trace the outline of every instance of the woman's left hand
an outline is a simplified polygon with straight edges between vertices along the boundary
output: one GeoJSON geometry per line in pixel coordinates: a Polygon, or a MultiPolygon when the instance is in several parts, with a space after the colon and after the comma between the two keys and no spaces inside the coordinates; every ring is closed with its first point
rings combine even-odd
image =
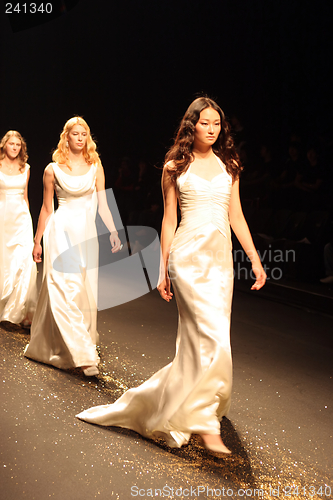
{"type": "Polygon", "coordinates": [[[265,272],[261,264],[262,263],[256,263],[252,265],[252,269],[256,277],[256,282],[252,285],[251,290],[258,290],[264,286],[267,277],[265,272]]]}
{"type": "Polygon", "coordinates": [[[115,231],[116,232],[111,232],[110,237],[110,241],[112,249],[112,253],[115,253],[122,249],[123,245],[122,245],[117,232],[115,231]]]}

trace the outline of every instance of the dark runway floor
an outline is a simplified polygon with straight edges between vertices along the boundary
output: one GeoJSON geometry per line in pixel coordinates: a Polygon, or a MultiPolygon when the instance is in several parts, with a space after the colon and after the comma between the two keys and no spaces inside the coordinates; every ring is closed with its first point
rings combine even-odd
{"type": "Polygon", "coordinates": [[[26,332],[10,325],[1,325],[1,373],[2,393],[0,498],[4,500],[37,499],[70,500],[152,498],[293,498],[330,498],[333,485],[331,468],[333,444],[332,386],[333,318],[267,300],[258,294],[235,293],[231,334],[234,366],[233,400],[230,415],[222,421],[222,434],[226,444],[234,451],[232,458],[220,459],[210,457],[193,437],[187,447],[173,451],[161,443],[153,443],[130,431],[90,425],[75,418],[75,414],[89,406],[113,402],[126,389],[137,385],[171,360],[174,354],[177,319],[176,303],[164,303],[155,291],[132,302],[98,313],[102,372],[98,378],[87,379],[77,370],[65,372],[23,358],[23,350],[30,337],[26,332]]]}

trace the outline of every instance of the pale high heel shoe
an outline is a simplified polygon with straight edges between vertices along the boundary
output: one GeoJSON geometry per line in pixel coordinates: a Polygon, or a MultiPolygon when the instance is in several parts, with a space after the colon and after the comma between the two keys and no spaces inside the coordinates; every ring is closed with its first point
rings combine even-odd
{"type": "Polygon", "coordinates": [[[30,329],[31,327],[32,321],[28,320],[29,319],[24,319],[20,324],[20,326],[24,329],[30,329]]]}
{"type": "Polygon", "coordinates": [[[99,375],[99,370],[97,366],[90,366],[86,368],[82,368],[85,376],[95,376],[99,375]]]}
{"type": "Polygon", "coordinates": [[[221,443],[210,443],[204,440],[204,438],[200,435],[201,444],[204,446],[207,451],[211,452],[214,456],[221,457],[225,457],[231,455],[232,452],[227,448],[221,440],[221,443]]]}

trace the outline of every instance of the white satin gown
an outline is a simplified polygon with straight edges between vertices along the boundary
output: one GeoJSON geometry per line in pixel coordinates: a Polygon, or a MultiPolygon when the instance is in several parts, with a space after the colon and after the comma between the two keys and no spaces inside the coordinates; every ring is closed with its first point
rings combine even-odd
{"type": "Polygon", "coordinates": [[[170,251],[169,268],[179,312],[176,355],[173,362],[161,369],[139,387],[129,390],[113,404],[94,407],[80,413],[77,417],[88,422],[108,426],[118,426],[131,429],[149,438],[164,438],[170,447],[179,447],[189,440],[191,433],[206,434],[220,434],[220,420],[229,411],[232,380],[232,364],[230,344],[230,317],[233,286],[233,269],[231,239],[228,212],[232,183],[232,178],[226,171],[222,162],[218,159],[222,172],[210,181],[204,180],[191,172],[191,167],[176,181],[182,217],[170,251]]]}
{"type": "Polygon", "coordinates": [[[32,221],[28,206],[24,198],[24,193],[27,181],[27,173],[30,165],[26,165],[24,172],[13,176],[6,175],[0,170],[0,321],[7,321],[18,324],[25,320],[31,322],[36,307],[37,295],[36,278],[37,274],[36,267],[32,257],[33,243],[33,232],[32,221]]]}
{"type": "Polygon", "coordinates": [[[96,326],[97,314],[98,245],[95,221],[96,211],[96,193],[95,186],[97,166],[93,164],[85,175],[72,176],[63,172],[56,163],[52,163],[55,180],[55,189],[58,201],[58,209],[50,217],[44,235],[44,276],[35,314],[31,329],[31,339],[25,350],[26,357],[64,369],[76,367],[98,365],[99,359],[96,349],[98,338],[96,326]]]}

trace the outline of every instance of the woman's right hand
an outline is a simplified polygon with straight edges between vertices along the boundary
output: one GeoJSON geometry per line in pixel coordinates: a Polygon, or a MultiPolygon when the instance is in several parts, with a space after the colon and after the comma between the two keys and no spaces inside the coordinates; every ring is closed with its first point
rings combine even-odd
{"type": "Polygon", "coordinates": [[[168,275],[158,284],[157,288],[162,298],[168,302],[171,300],[173,295],[170,289],[171,284],[170,283],[170,279],[168,275]]]}
{"type": "Polygon", "coordinates": [[[266,281],[267,277],[265,272],[260,262],[260,261],[257,263],[253,263],[252,268],[253,271],[255,275],[256,279],[255,283],[252,285],[251,290],[258,290],[263,287],[266,281]]]}
{"type": "Polygon", "coordinates": [[[33,258],[34,262],[38,263],[42,262],[42,257],[41,259],[42,253],[42,247],[40,243],[35,243],[34,246],[32,256],[33,254],[33,258]]]}

